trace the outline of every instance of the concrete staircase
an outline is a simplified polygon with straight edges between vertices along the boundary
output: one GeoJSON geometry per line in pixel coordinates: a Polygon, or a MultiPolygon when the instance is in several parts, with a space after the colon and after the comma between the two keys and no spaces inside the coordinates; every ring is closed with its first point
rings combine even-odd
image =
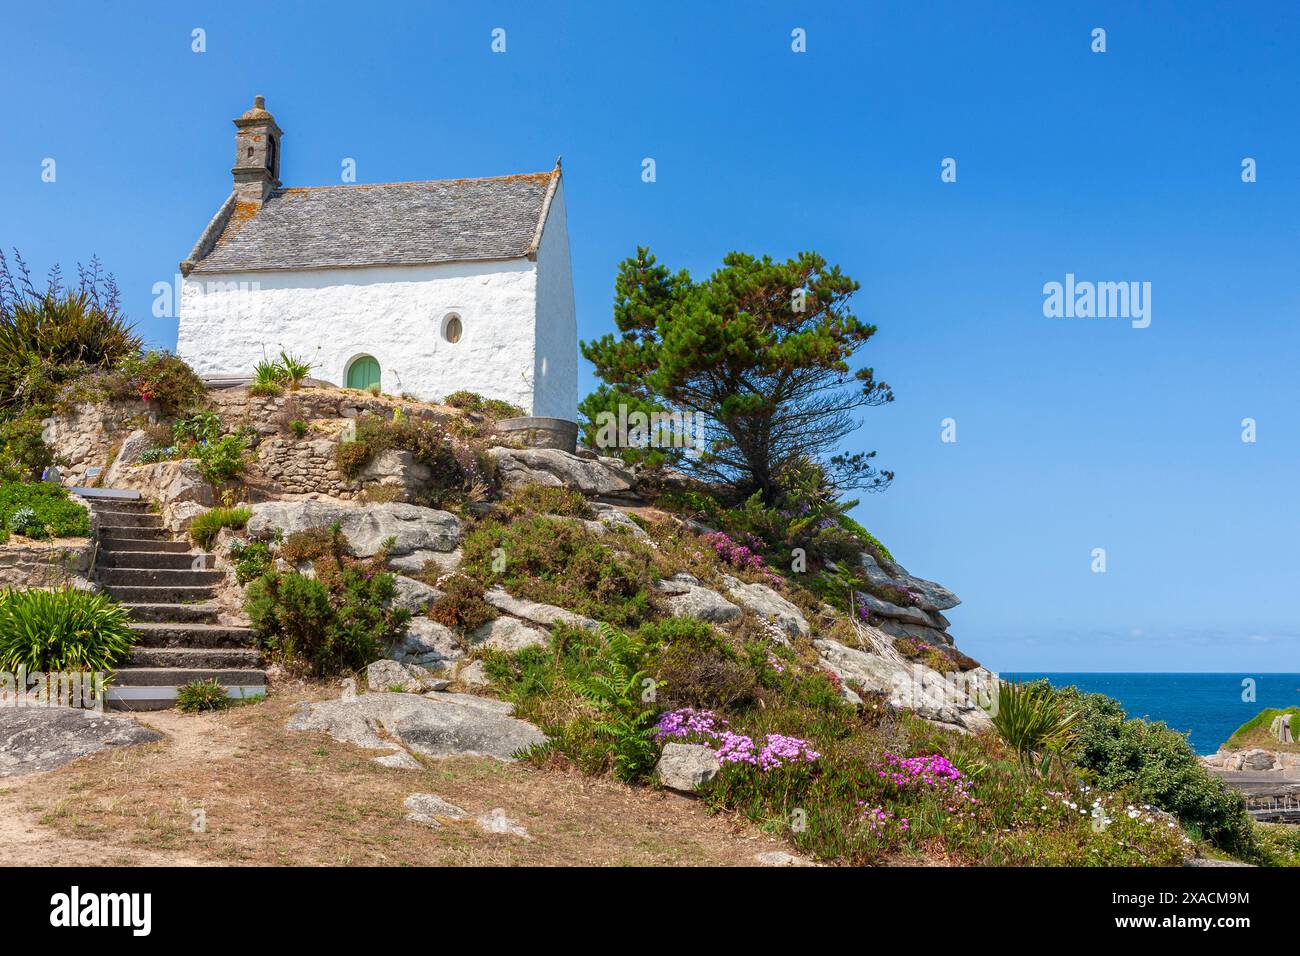
{"type": "Polygon", "coordinates": [[[98,548],[94,576],[106,592],[126,608],[140,637],[128,663],[120,667],[107,691],[109,706],[138,710],[173,707],[177,688],[191,681],[217,678],[232,698],[265,693],[265,677],[252,628],[218,624],[218,608],[211,602],[222,573],[213,569],[215,555],[191,551],[190,540],[171,536],[149,503],[133,492],[98,490],[85,495],[98,519],[98,548]]]}

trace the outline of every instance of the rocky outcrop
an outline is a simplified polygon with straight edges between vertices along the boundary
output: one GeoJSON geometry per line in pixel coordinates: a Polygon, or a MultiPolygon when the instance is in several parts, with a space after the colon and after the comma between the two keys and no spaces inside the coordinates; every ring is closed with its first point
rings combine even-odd
{"type": "Polygon", "coordinates": [[[987,713],[979,706],[982,690],[991,678],[986,672],[955,675],[950,678],[918,663],[903,660],[882,636],[874,643],[889,650],[873,652],[851,647],[830,639],[818,639],[813,642],[822,666],[835,674],[847,684],[852,684],[866,691],[883,695],[892,707],[909,709],[930,720],[971,732],[984,731],[992,725],[987,713]]]}
{"type": "Polygon", "coordinates": [[[512,597],[499,585],[488,590],[484,596],[484,600],[504,613],[548,628],[558,622],[581,628],[594,629],[599,625],[597,621],[568,610],[554,606],[512,597]]]}
{"type": "Polygon", "coordinates": [[[432,562],[442,575],[454,572],[459,567],[462,557],[461,551],[457,549],[449,552],[443,552],[428,550],[416,550],[407,554],[391,556],[388,563],[391,570],[407,573],[418,573],[423,571],[428,563],[432,562]]]}
{"type": "Polygon", "coordinates": [[[422,667],[389,659],[384,659],[370,664],[366,671],[367,683],[372,691],[418,693],[431,690],[443,690],[449,682],[434,677],[429,671],[422,667]]]}
{"type": "Polygon", "coordinates": [[[742,613],[741,608],[724,598],[715,591],[704,586],[692,575],[684,572],[659,582],[655,587],[658,592],[665,595],[664,603],[674,616],[695,618],[715,623],[724,623],[738,619],[742,613]]]}
{"type": "Polygon", "coordinates": [[[426,668],[447,669],[463,656],[464,652],[455,633],[445,626],[424,617],[414,617],[408,624],[404,635],[389,652],[389,658],[404,663],[415,664],[426,668]]]}
{"type": "Polygon", "coordinates": [[[1201,757],[1202,764],[1213,769],[1237,772],[1251,772],[1300,770],[1300,753],[1266,750],[1261,747],[1242,750],[1221,749],[1213,755],[1201,757]]]}
{"type": "Polygon", "coordinates": [[[393,538],[390,555],[399,556],[419,551],[450,552],[456,548],[460,535],[460,521],[448,512],[402,503],[389,503],[358,506],[320,500],[262,502],[252,506],[253,514],[246,529],[252,537],[269,538],[278,530],[287,535],[296,531],[332,526],[337,521],[356,556],[368,557],[378,553],[386,539],[393,538]]]}
{"type": "Polygon", "coordinates": [[[489,456],[495,461],[499,478],[505,486],[536,484],[547,486],[565,486],[574,488],[591,497],[622,497],[632,495],[636,480],[623,463],[616,459],[599,457],[590,459],[556,449],[536,448],[521,449],[496,446],[488,451],[489,456]]]}
{"type": "Polygon", "coordinates": [[[534,646],[548,646],[550,641],[550,633],[511,617],[498,617],[471,632],[468,639],[474,645],[512,653],[534,646]]]}
{"type": "Polygon", "coordinates": [[[810,625],[798,608],[769,586],[758,583],[747,583],[725,575],[723,579],[730,597],[765,621],[774,626],[788,638],[807,637],[811,631],[810,625]]]}
{"type": "Polygon", "coordinates": [[[664,747],[660,758],[654,769],[653,777],[661,786],[684,793],[693,793],[714,779],[721,769],[717,753],[708,746],[697,744],[668,743],[664,747]]]}
{"type": "Polygon", "coordinates": [[[110,748],[129,746],[161,740],[162,734],[146,728],[126,717],[98,714],[82,709],[51,707],[21,707],[0,707],[0,778],[56,769],[76,759],[110,748]]]}
{"type": "Polygon", "coordinates": [[[916,605],[925,611],[942,611],[957,606],[961,600],[948,589],[934,582],[912,576],[899,564],[883,559],[879,559],[864,551],[859,558],[869,583],[874,585],[900,589],[910,593],[916,605]]]}
{"type": "Polygon", "coordinates": [[[364,748],[392,750],[399,748],[432,757],[464,755],[490,757],[510,762],[518,751],[546,742],[545,736],[534,725],[510,716],[511,704],[468,695],[439,692],[423,696],[406,693],[369,693],[316,704],[305,704],[288,725],[291,730],[327,732],[332,738],[364,748]]]}
{"type": "Polygon", "coordinates": [[[394,575],[396,593],[391,603],[396,607],[407,611],[414,615],[423,614],[434,601],[442,597],[442,593],[421,581],[401,575],[394,575]]]}

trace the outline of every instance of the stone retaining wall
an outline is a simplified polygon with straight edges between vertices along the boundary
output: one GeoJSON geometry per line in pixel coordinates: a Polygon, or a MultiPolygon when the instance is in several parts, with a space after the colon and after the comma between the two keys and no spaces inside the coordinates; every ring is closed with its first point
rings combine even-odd
{"type": "Polygon", "coordinates": [[[90,568],[94,550],[91,541],[85,538],[59,539],[47,542],[15,538],[0,547],[0,589],[51,588],[68,584],[83,585],[90,568]]]}

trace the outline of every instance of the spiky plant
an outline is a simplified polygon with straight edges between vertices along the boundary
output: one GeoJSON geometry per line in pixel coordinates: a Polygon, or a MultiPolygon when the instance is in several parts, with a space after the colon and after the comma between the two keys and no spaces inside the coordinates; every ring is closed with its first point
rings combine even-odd
{"type": "Polygon", "coordinates": [[[224,709],[230,705],[230,698],[216,677],[202,680],[193,680],[177,689],[176,708],[183,713],[197,713],[205,711],[215,711],[224,709]]]}
{"type": "Polygon", "coordinates": [[[70,587],[54,590],[0,590],[0,671],[13,673],[23,666],[29,672],[74,671],[109,672],[126,657],[137,638],[126,611],[107,596],[70,587]]]}
{"type": "Polygon", "coordinates": [[[142,342],[120,311],[116,288],[111,277],[102,277],[97,259],[92,261],[91,270],[80,269],[80,281],[76,289],[65,288],[58,267],[52,269],[45,289],[37,291],[25,264],[17,254],[18,273],[16,278],[0,253],[0,408],[28,408],[54,401],[61,385],[88,371],[113,369],[128,357],[139,354],[142,342]]]}
{"type": "Polygon", "coordinates": [[[990,715],[994,727],[1003,740],[1015,750],[1022,766],[1042,777],[1051,776],[1055,760],[1058,770],[1070,762],[1078,740],[1077,713],[1065,706],[1048,685],[1004,682],[999,686],[997,710],[990,715]]]}
{"type": "Polygon", "coordinates": [[[278,363],[264,358],[255,365],[254,370],[253,380],[249,387],[249,394],[256,395],[270,396],[279,395],[282,390],[282,370],[278,363]]]}
{"type": "Polygon", "coordinates": [[[312,369],[318,366],[314,363],[309,363],[282,350],[277,364],[281,374],[281,381],[292,389],[299,389],[312,369]]]}

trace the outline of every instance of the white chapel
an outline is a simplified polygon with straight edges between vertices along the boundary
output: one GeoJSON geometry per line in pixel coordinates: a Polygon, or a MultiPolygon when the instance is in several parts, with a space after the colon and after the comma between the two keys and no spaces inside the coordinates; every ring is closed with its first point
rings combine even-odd
{"type": "Polygon", "coordinates": [[[248,377],[259,360],[276,358],[282,350],[316,364],[312,376],[337,384],[435,400],[463,388],[521,406],[530,415],[574,419],[577,400],[577,331],[560,163],[550,172],[469,179],[289,188],[279,183],[282,132],[260,95],[250,110],[236,120],[233,189],[180,267],[183,278],[177,352],[205,378],[248,377]]]}

